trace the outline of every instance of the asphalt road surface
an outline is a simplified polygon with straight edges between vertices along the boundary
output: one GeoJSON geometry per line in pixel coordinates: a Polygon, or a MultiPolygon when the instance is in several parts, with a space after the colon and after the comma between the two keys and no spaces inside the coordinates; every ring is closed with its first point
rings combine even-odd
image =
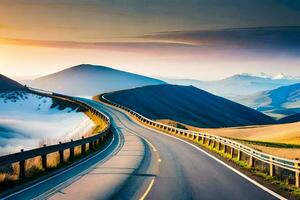
{"type": "MultiPolygon", "coordinates": [[[[113,119],[114,126],[122,131],[126,131],[141,137],[146,145],[143,162],[134,173],[130,179],[125,182],[121,189],[116,192],[114,199],[137,199],[141,198],[152,199],[211,199],[215,199],[260,200],[277,199],[275,196],[267,192],[214,159],[202,151],[187,143],[144,127],[131,120],[128,116],[114,108],[89,100],[84,100],[107,114],[113,119]]],[[[115,151],[120,141],[119,137],[115,134],[114,139],[110,145],[102,152],[98,152],[94,157],[83,163],[53,178],[48,179],[36,185],[9,196],[10,199],[32,199],[40,196],[50,191],[56,186],[67,181],[69,185],[76,181],[75,177],[83,171],[87,170],[95,165],[105,161],[105,158],[109,157],[111,152],[115,151]]]]}
{"type": "MultiPolygon", "coordinates": [[[[160,134],[153,130],[144,127],[131,120],[130,118],[121,112],[115,109],[105,105],[94,105],[100,108],[115,119],[118,118],[117,126],[122,126],[131,131],[147,139],[156,148],[160,158],[159,169],[154,182],[153,186],[147,195],[146,199],[220,199],[224,200],[226,199],[251,200],[255,199],[258,200],[277,199],[277,198],[254,184],[215,160],[198,149],[184,142],[166,135],[160,134]]],[[[130,197],[123,197],[126,199],[130,199],[130,197]]]]}

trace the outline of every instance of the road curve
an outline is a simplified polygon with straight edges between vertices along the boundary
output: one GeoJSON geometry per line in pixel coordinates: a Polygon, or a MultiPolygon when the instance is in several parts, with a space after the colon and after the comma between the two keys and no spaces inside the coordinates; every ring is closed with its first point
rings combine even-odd
{"type": "MultiPolygon", "coordinates": [[[[108,114],[119,118],[119,122],[118,126],[122,126],[146,139],[155,146],[160,156],[161,161],[159,171],[156,175],[156,179],[151,189],[147,195],[146,199],[222,199],[224,200],[229,199],[258,200],[277,199],[277,198],[254,184],[215,160],[198,149],[175,138],[170,137],[166,135],[160,134],[153,130],[144,127],[131,120],[128,116],[114,108],[101,104],[103,105],[98,107],[100,108],[108,114]]],[[[130,199],[130,196],[123,196],[123,199],[130,199]]]]}
{"type": "Polygon", "coordinates": [[[73,163],[72,165],[57,171],[53,173],[46,177],[42,177],[35,181],[22,186],[16,191],[1,194],[0,200],[9,199],[27,200],[28,199],[44,199],[44,196],[51,192],[53,190],[60,186],[62,186],[74,181],[84,173],[86,173],[96,165],[103,163],[117,152],[119,148],[121,140],[119,135],[115,130],[109,142],[98,151],[77,162],[73,163]]]}
{"type": "MultiPolygon", "coordinates": [[[[143,138],[144,145],[146,146],[143,161],[133,173],[129,174],[130,178],[117,190],[114,191],[113,199],[177,199],[225,199],[244,199],[255,199],[260,200],[277,199],[276,197],[265,191],[218,162],[198,149],[186,143],[142,126],[133,121],[125,114],[115,109],[101,103],[85,99],[87,103],[109,115],[113,121],[113,125],[123,133],[137,135],[143,138]]],[[[119,143],[119,139],[115,136],[115,140],[104,152],[98,153],[87,161],[53,178],[46,179],[39,184],[25,190],[9,196],[9,199],[31,199],[42,196],[47,198],[47,193],[58,184],[68,181],[69,186],[79,181],[72,180],[74,176],[78,175],[83,171],[91,169],[95,164],[99,165],[99,162],[110,155],[115,150],[119,143]]],[[[57,199],[56,196],[51,195],[53,199],[57,199]]],[[[88,185],[81,185],[82,189],[88,185]]]]}

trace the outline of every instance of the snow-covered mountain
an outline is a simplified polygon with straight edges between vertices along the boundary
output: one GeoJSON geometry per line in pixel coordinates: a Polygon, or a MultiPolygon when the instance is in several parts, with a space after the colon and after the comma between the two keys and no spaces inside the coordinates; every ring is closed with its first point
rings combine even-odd
{"type": "Polygon", "coordinates": [[[66,104],[56,99],[38,95],[32,93],[20,84],[2,75],[1,74],[0,85],[0,155],[20,151],[20,149],[29,149],[40,146],[45,143],[50,144],[78,137],[87,132],[94,127],[94,123],[83,113],[78,111],[80,111],[76,105],[66,104]]]}
{"type": "Polygon", "coordinates": [[[267,78],[275,80],[281,79],[279,80],[300,80],[300,76],[292,76],[286,75],[283,73],[279,73],[275,75],[271,75],[266,73],[261,72],[263,73],[255,74],[248,74],[246,73],[241,75],[257,76],[255,77],[265,78],[267,78]]]}
{"type": "Polygon", "coordinates": [[[133,88],[142,86],[151,85],[164,84],[164,82],[160,80],[148,77],[126,72],[114,69],[108,67],[85,64],[74,66],[75,67],[68,68],[59,72],[42,77],[35,80],[29,83],[30,86],[62,93],[77,96],[93,96],[101,93],[108,92],[125,89],[133,88]]]}
{"type": "Polygon", "coordinates": [[[205,90],[214,94],[228,98],[232,100],[236,100],[246,96],[265,91],[275,89],[279,87],[285,86],[293,84],[300,82],[300,78],[294,77],[288,77],[281,74],[274,76],[267,75],[263,73],[255,76],[250,74],[240,74],[229,77],[221,80],[215,81],[202,81],[186,79],[163,79],[167,82],[172,84],[187,85],[192,85],[198,88],[205,90]]]}

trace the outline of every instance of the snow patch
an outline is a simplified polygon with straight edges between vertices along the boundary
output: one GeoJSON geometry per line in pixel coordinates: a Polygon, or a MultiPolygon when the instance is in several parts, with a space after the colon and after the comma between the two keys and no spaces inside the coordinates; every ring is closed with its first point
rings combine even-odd
{"type": "Polygon", "coordinates": [[[0,96],[0,155],[17,152],[24,148],[26,150],[38,147],[45,143],[46,145],[55,144],[61,141],[63,142],[72,139],[78,139],[83,135],[90,131],[94,127],[94,123],[85,114],[68,107],[60,111],[57,107],[51,108],[53,104],[52,98],[45,97],[22,91],[17,92],[1,93],[0,96]]]}

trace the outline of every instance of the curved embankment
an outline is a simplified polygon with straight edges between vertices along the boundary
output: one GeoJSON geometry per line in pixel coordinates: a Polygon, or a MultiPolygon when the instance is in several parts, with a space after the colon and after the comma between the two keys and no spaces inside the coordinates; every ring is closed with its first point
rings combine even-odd
{"type": "Polygon", "coordinates": [[[213,135],[200,132],[190,131],[166,125],[149,119],[132,110],[121,105],[115,103],[107,99],[104,94],[100,96],[100,100],[115,107],[119,108],[125,111],[138,122],[153,129],[161,131],[165,133],[186,139],[209,148],[209,149],[220,152],[228,157],[237,161],[244,161],[248,162],[249,167],[254,168],[260,168],[270,176],[275,176],[278,178],[288,179],[292,183],[298,188],[300,183],[300,173],[299,160],[292,160],[283,158],[260,152],[247,146],[243,145],[238,142],[225,138],[213,135]]]}
{"type": "Polygon", "coordinates": [[[114,152],[112,152],[112,156],[107,159],[103,162],[97,164],[87,173],[83,174],[79,179],[69,185],[58,188],[51,194],[50,199],[125,199],[140,199],[144,194],[152,178],[151,174],[148,170],[151,164],[146,160],[150,158],[150,151],[144,141],[134,133],[123,125],[119,117],[113,114],[99,103],[86,99],[85,102],[96,108],[101,110],[111,117],[112,127],[115,127],[114,132],[120,136],[120,147],[114,152]],[[144,178],[148,180],[140,182],[139,180],[144,178]],[[85,185],[89,185],[89,187],[84,187],[85,185]],[[149,172],[149,176],[145,175],[149,172]]]}
{"type": "MultiPolygon", "coordinates": [[[[0,157],[0,166],[14,165],[19,170],[14,172],[13,176],[19,176],[12,181],[6,182],[2,182],[3,187],[0,189],[4,189],[7,187],[11,189],[13,184],[22,182],[27,180],[32,173],[32,165],[37,163],[36,170],[38,166],[41,166],[41,169],[34,173],[39,173],[39,171],[43,173],[49,169],[49,160],[52,156],[57,155],[60,166],[67,162],[68,163],[87,154],[87,153],[97,149],[102,146],[106,143],[112,140],[111,123],[109,117],[104,114],[97,109],[94,108],[88,104],[73,97],[63,95],[40,90],[30,88],[31,92],[57,99],[63,100],[70,103],[75,104],[84,110],[89,112],[95,119],[102,122],[101,131],[100,129],[98,133],[86,138],[82,137],[82,139],[76,140],[71,140],[71,141],[48,146],[44,145],[43,147],[25,151],[21,150],[21,152],[3,156],[0,157]],[[32,163],[32,158],[36,160],[32,163]],[[31,167],[29,171],[28,169],[29,165],[31,167]]],[[[3,193],[7,193],[6,191],[3,193]]]]}
{"type": "Polygon", "coordinates": [[[131,131],[122,126],[121,120],[116,116],[109,113],[98,103],[91,100],[80,98],[76,98],[76,100],[96,110],[101,110],[105,116],[109,116],[112,133],[112,137],[108,144],[104,146],[98,151],[65,169],[61,170],[49,176],[43,177],[33,184],[28,185],[24,188],[16,191],[0,195],[6,199],[32,199],[36,198],[41,199],[110,199],[123,199],[123,197],[134,199],[144,198],[148,188],[149,182],[151,183],[152,176],[142,175],[148,173],[150,161],[145,158],[151,158],[149,148],[141,138],[137,136],[131,131]],[[145,180],[147,180],[140,182],[142,176],[145,180]],[[138,179],[136,181],[134,177],[138,179]]]}

